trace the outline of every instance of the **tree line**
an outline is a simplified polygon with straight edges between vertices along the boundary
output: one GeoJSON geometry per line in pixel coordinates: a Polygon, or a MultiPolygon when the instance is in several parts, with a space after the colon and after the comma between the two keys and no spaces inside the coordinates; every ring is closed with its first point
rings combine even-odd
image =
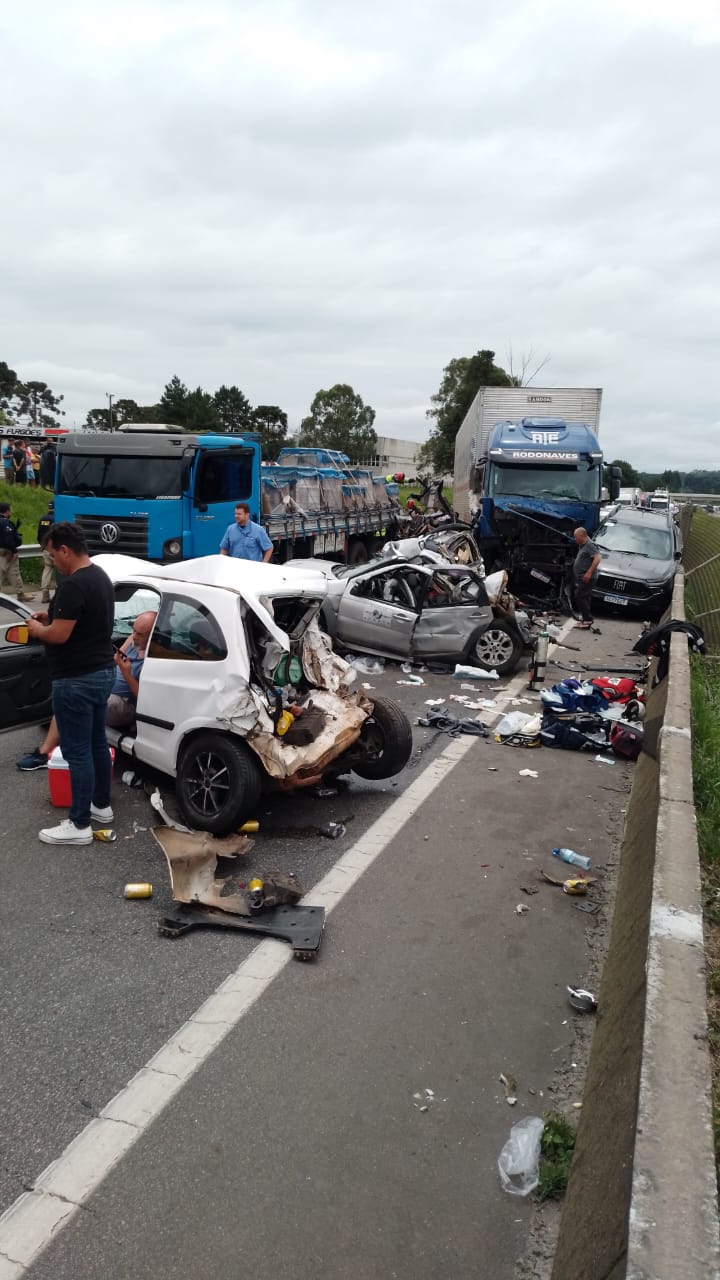
{"type": "Polygon", "coordinates": [[[32,380],[22,381],[13,369],[4,361],[0,361],[0,427],[9,427],[14,430],[21,431],[23,426],[35,428],[41,430],[59,426],[61,417],[65,412],[61,406],[64,396],[56,395],[45,382],[32,380]]]}
{"type": "Polygon", "coordinates": [[[677,469],[667,469],[661,472],[653,472],[638,470],[625,460],[616,459],[606,465],[619,467],[621,472],[621,484],[626,487],[636,487],[646,492],[650,492],[656,489],[665,489],[674,493],[706,493],[713,494],[720,493],[720,470],[704,469],[697,469],[689,471],[681,471],[677,469]]]}
{"type": "MultiPolygon", "coordinates": [[[[265,459],[273,460],[290,439],[287,413],[278,404],[253,405],[237,385],[223,385],[211,393],[199,386],[190,390],[176,374],[165,386],[158,403],[140,406],[135,400],[120,397],[111,407],[92,408],[87,414],[86,427],[102,431],[132,423],[166,423],[182,431],[256,432],[260,438],[265,459]]],[[[483,348],[471,356],[452,358],[444,369],[440,385],[426,414],[432,423],[429,438],[419,451],[419,467],[440,476],[453,473],[455,437],[480,386],[526,386],[526,359],[519,375],[514,372],[511,354],[509,371],[495,362],[495,352],[483,348]]],[[[376,413],[349,384],[339,383],[315,393],[308,415],[302,419],[296,441],[300,445],[330,448],[347,454],[353,463],[368,464],[377,452],[376,413]]],[[[56,395],[44,381],[23,381],[5,362],[0,362],[0,425],[19,432],[30,425],[42,428],[61,424],[63,395],[56,395]]],[[[664,488],[674,491],[720,493],[720,471],[708,470],[647,472],[639,470],[625,460],[617,459],[607,465],[620,467],[623,485],[649,490],[664,488]]]]}

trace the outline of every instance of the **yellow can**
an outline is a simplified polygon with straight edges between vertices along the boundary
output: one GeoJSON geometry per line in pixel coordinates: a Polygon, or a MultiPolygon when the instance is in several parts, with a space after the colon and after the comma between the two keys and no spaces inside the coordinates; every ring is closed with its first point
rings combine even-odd
{"type": "Polygon", "coordinates": [[[238,829],[239,833],[249,834],[250,833],[257,833],[259,830],[259,821],[255,820],[250,820],[246,822],[238,829]]]}
{"type": "Polygon", "coordinates": [[[124,895],[126,899],[146,899],[151,897],[153,892],[152,884],[145,882],[125,884],[124,895]]]}
{"type": "Polygon", "coordinates": [[[588,885],[586,881],[581,879],[569,879],[563,882],[563,889],[566,894],[583,896],[587,895],[588,889],[588,885]]]}

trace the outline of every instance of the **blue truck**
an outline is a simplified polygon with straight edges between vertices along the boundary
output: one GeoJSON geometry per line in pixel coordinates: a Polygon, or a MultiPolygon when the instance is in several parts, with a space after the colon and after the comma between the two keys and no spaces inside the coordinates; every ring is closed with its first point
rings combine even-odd
{"type": "Polygon", "coordinates": [[[272,539],[277,562],[320,555],[363,564],[386,539],[398,537],[399,504],[395,486],[361,468],[352,468],[345,455],[322,449],[282,449],[277,464],[262,464],[260,440],[256,435],[186,434],[169,427],[145,425],[112,433],[72,432],[58,441],[54,512],[56,521],[76,521],[84,530],[91,554],[114,551],[165,564],[216,553],[226,527],[233,522],[236,502],[248,502],[252,519],[263,525],[272,539]]]}
{"type": "MultiPolygon", "coordinates": [[[[508,569],[510,588],[522,598],[561,602],[566,592],[569,568],[576,551],[572,536],[574,528],[584,526],[591,535],[596,531],[603,499],[603,458],[598,436],[601,389],[550,389],[481,387],[457,435],[453,505],[459,517],[471,523],[488,572],[501,568],[508,569]]],[[[610,479],[611,497],[619,491],[619,472],[610,479]]]]}

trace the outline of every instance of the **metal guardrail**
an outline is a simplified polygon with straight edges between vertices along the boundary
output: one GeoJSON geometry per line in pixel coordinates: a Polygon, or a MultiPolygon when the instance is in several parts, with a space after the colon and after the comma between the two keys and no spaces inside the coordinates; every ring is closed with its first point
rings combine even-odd
{"type": "Polygon", "coordinates": [[[36,557],[40,557],[41,553],[41,548],[39,543],[22,545],[18,550],[18,555],[20,559],[24,559],[36,557]]]}

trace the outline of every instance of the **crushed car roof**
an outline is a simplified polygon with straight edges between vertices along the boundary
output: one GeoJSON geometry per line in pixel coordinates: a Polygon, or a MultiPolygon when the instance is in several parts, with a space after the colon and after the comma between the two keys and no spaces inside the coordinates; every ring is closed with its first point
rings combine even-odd
{"type": "Polygon", "coordinates": [[[187,584],[228,590],[237,594],[285,649],[289,649],[289,640],[285,632],[277,626],[264,601],[277,597],[299,596],[321,600],[327,593],[327,583],[322,573],[307,569],[299,570],[286,566],[246,561],[217,554],[181,562],[173,565],[160,565],[129,556],[103,553],[92,557],[93,563],[104,570],[113,583],[137,579],[187,584]]]}

